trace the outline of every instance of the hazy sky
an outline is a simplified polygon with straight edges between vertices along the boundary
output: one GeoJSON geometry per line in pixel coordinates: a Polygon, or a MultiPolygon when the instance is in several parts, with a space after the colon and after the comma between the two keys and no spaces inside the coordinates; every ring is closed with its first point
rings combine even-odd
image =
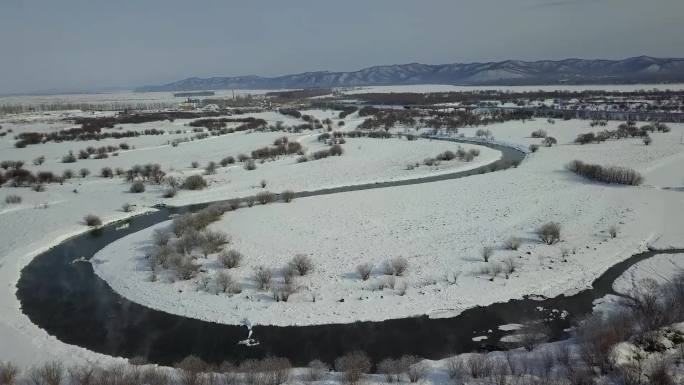
{"type": "Polygon", "coordinates": [[[181,0],[0,0],[0,94],[51,89],[72,89],[111,86],[134,86],[169,82],[192,76],[275,75],[316,70],[354,70],[373,65],[418,62],[432,64],[513,59],[612,58],[645,55],[669,57],[684,57],[684,0],[330,0],[181,0]]]}

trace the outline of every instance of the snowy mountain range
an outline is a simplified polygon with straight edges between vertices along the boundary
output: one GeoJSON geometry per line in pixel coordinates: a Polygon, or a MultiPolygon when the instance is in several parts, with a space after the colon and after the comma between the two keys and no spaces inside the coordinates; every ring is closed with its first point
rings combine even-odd
{"type": "Polygon", "coordinates": [[[621,60],[599,60],[577,59],[530,61],[508,60],[499,62],[431,65],[416,63],[396,65],[375,66],[352,72],[339,72],[319,71],[273,77],[247,76],[202,78],[194,77],[166,84],[141,87],[135,90],[140,92],[163,91],[237,89],[268,89],[365,86],[380,85],[437,84],[472,85],[517,85],[613,83],[664,82],[684,82],[684,58],[658,58],[641,56],[621,60]]]}

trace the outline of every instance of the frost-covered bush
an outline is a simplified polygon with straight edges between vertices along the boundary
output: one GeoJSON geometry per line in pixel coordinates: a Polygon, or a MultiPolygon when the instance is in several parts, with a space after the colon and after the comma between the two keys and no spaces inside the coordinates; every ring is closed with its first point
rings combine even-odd
{"type": "Polygon", "coordinates": [[[296,288],[293,283],[282,282],[284,283],[279,283],[270,287],[272,298],[277,302],[287,302],[290,296],[296,292],[296,288]]]}
{"type": "Polygon", "coordinates": [[[87,226],[93,227],[100,226],[102,223],[101,219],[97,216],[92,214],[89,214],[84,217],[84,221],[87,226]]]}
{"type": "Polygon", "coordinates": [[[28,373],[28,377],[31,383],[38,385],[61,385],[65,378],[65,372],[63,364],[59,361],[50,361],[38,366],[31,368],[28,373]]]}
{"type": "Polygon", "coordinates": [[[291,202],[294,198],[295,194],[294,191],[290,190],[284,190],[280,195],[281,199],[285,202],[287,203],[291,202]]]}
{"type": "Polygon", "coordinates": [[[17,366],[9,362],[0,362],[0,385],[14,385],[18,376],[20,372],[17,366]]]}
{"type": "Polygon", "coordinates": [[[494,250],[493,247],[489,246],[483,246],[481,250],[481,255],[484,261],[485,262],[489,262],[489,260],[492,255],[494,250]]]}
{"type": "Polygon", "coordinates": [[[404,275],[408,267],[408,261],[403,257],[396,257],[389,260],[384,261],[382,266],[382,270],[385,275],[389,275],[400,276],[404,275]]]}
{"type": "Polygon", "coordinates": [[[213,285],[216,291],[220,293],[239,294],[242,290],[240,284],[236,281],[233,278],[230,274],[224,271],[219,271],[214,277],[213,281],[213,285]]]}
{"type": "Polygon", "coordinates": [[[229,156],[222,158],[220,162],[221,166],[225,167],[230,164],[234,164],[235,162],[235,158],[232,156],[229,156]]]}
{"type": "Polygon", "coordinates": [[[171,268],[175,273],[178,279],[183,280],[188,280],[194,278],[197,274],[199,272],[200,266],[195,263],[192,257],[188,255],[182,254],[173,254],[171,259],[169,262],[171,268]]]}
{"type": "Polygon", "coordinates": [[[508,249],[509,250],[518,250],[521,244],[522,243],[520,238],[516,237],[510,237],[504,241],[504,248],[508,249]]]}
{"type": "Polygon", "coordinates": [[[18,195],[12,194],[7,196],[6,195],[5,202],[7,204],[18,204],[22,202],[22,197],[18,195]]]}
{"type": "Polygon", "coordinates": [[[547,222],[539,227],[537,230],[537,234],[542,242],[547,243],[545,244],[552,245],[560,240],[560,233],[561,227],[559,223],[553,222],[547,222]]]}
{"type": "Polygon", "coordinates": [[[216,173],[217,165],[214,161],[210,161],[205,168],[205,173],[208,175],[214,174],[216,173]]]}
{"type": "Polygon", "coordinates": [[[302,254],[296,254],[288,264],[301,276],[307,275],[313,268],[314,266],[313,262],[309,256],[302,254]]]}
{"type": "Polygon", "coordinates": [[[102,168],[100,173],[101,177],[106,178],[112,178],[113,176],[113,170],[109,167],[105,167],[103,168],[102,168]]]}
{"type": "Polygon", "coordinates": [[[599,182],[632,185],[640,185],[644,180],[640,173],[630,168],[610,166],[606,167],[594,164],[587,164],[579,160],[575,160],[570,162],[566,165],[566,169],[577,174],[589,179],[599,181],[599,182]]]}
{"type": "Polygon", "coordinates": [[[539,129],[532,132],[531,135],[532,138],[545,138],[547,137],[547,133],[546,131],[542,129],[539,129]]]}
{"type": "Polygon", "coordinates": [[[361,380],[365,374],[369,373],[372,366],[370,359],[366,353],[361,351],[357,351],[348,353],[341,357],[338,357],[335,361],[335,370],[343,373],[346,381],[351,384],[356,384],[361,380]]]}
{"type": "Polygon", "coordinates": [[[546,147],[552,147],[552,146],[557,144],[557,140],[553,137],[549,136],[545,138],[544,139],[542,142],[546,147]]]}
{"type": "Polygon", "coordinates": [[[320,381],[323,379],[330,369],[329,365],[319,360],[312,360],[307,366],[305,374],[306,380],[311,381],[320,381]]]}
{"type": "Polygon", "coordinates": [[[218,259],[222,266],[229,269],[238,267],[241,263],[243,259],[243,255],[239,251],[234,249],[229,250],[225,251],[220,254],[219,255],[218,259]]]}
{"type": "Polygon", "coordinates": [[[249,171],[254,170],[257,168],[255,161],[253,159],[249,159],[245,162],[244,167],[244,169],[249,171]]]}
{"type": "Polygon", "coordinates": [[[356,267],[356,271],[360,278],[365,281],[368,280],[370,276],[374,266],[370,263],[365,263],[361,264],[356,267]]]}
{"type": "Polygon", "coordinates": [[[145,191],[145,185],[142,181],[138,180],[139,181],[135,181],[131,184],[130,189],[129,191],[132,193],[141,193],[145,191]]]}
{"type": "Polygon", "coordinates": [[[223,232],[219,231],[206,230],[201,233],[200,248],[205,258],[210,254],[219,253],[222,249],[223,245],[229,243],[229,239],[228,235],[223,232]]]}
{"type": "Polygon", "coordinates": [[[271,269],[263,266],[258,266],[255,270],[252,276],[252,278],[255,283],[260,290],[267,290],[271,286],[272,278],[273,273],[271,269]]]}
{"type": "Polygon", "coordinates": [[[337,144],[334,144],[336,145],[331,146],[328,152],[330,156],[338,156],[342,155],[344,151],[341,145],[337,144]]]}
{"type": "Polygon", "coordinates": [[[67,169],[63,171],[62,175],[62,179],[65,180],[71,179],[74,177],[74,173],[71,169],[67,169]]]}
{"type": "Polygon", "coordinates": [[[200,190],[207,187],[207,183],[201,175],[192,175],[187,177],[186,177],[182,184],[182,188],[188,190],[200,190]]]}
{"type": "Polygon", "coordinates": [[[133,211],[133,206],[129,203],[125,203],[121,206],[121,210],[126,213],[133,211]]]}
{"type": "Polygon", "coordinates": [[[62,159],[62,163],[72,163],[76,162],[76,157],[71,150],[68,154],[63,156],[62,159]]]}
{"type": "Polygon", "coordinates": [[[530,146],[529,144],[529,151],[533,153],[537,152],[539,148],[539,145],[535,144],[531,144],[530,146]]]}
{"type": "Polygon", "coordinates": [[[268,191],[263,191],[256,194],[256,198],[259,202],[261,204],[267,204],[273,202],[275,199],[275,194],[272,193],[268,191]]]}
{"type": "Polygon", "coordinates": [[[480,353],[474,353],[469,356],[466,360],[466,365],[468,369],[470,376],[475,379],[482,378],[490,376],[493,368],[493,364],[486,354],[480,353]]]}

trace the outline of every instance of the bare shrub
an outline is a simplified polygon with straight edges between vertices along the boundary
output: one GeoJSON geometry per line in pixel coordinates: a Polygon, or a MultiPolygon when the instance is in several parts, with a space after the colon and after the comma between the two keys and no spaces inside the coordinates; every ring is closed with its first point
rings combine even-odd
{"type": "Polygon", "coordinates": [[[515,272],[517,265],[514,259],[509,257],[505,259],[502,263],[506,279],[508,279],[511,274],[515,272]]]}
{"type": "Polygon", "coordinates": [[[273,273],[272,270],[263,266],[258,266],[255,270],[252,276],[253,281],[256,283],[257,287],[261,290],[267,290],[271,285],[273,273]]]}
{"type": "Polygon", "coordinates": [[[61,385],[64,379],[64,368],[61,362],[57,361],[51,361],[30,369],[28,376],[34,385],[61,385]]]}
{"type": "Polygon", "coordinates": [[[546,131],[542,129],[539,129],[532,132],[531,135],[532,138],[545,138],[547,137],[547,133],[546,131]]]}
{"type": "Polygon", "coordinates": [[[372,365],[370,359],[365,352],[358,351],[348,353],[341,357],[338,357],[335,361],[335,370],[343,373],[346,381],[351,384],[357,384],[363,377],[366,374],[370,371],[372,365]]]}
{"type": "Polygon", "coordinates": [[[282,200],[287,203],[291,202],[294,198],[295,194],[292,190],[284,190],[280,195],[282,200]]]}
{"type": "Polygon", "coordinates": [[[9,362],[0,362],[0,385],[14,385],[18,376],[20,372],[17,366],[9,362]]]}
{"type": "Polygon", "coordinates": [[[420,358],[415,356],[404,356],[401,360],[408,366],[406,370],[406,374],[409,379],[410,383],[415,383],[424,379],[428,372],[428,367],[425,363],[421,362],[420,358]]]}
{"type": "Polygon", "coordinates": [[[539,147],[539,145],[535,144],[531,144],[530,146],[529,144],[529,148],[528,146],[530,152],[534,153],[538,151],[539,147]]]}
{"type": "Polygon", "coordinates": [[[370,263],[365,263],[361,264],[356,267],[356,271],[360,278],[364,281],[368,280],[372,271],[374,266],[370,263]]]}
{"type": "Polygon", "coordinates": [[[132,193],[141,193],[145,191],[145,185],[142,181],[138,180],[132,183],[129,190],[132,193]]]}
{"type": "Polygon", "coordinates": [[[306,370],[305,375],[306,380],[311,381],[318,381],[322,380],[328,371],[330,370],[329,365],[319,360],[314,360],[308,363],[306,370]]]}
{"type": "Polygon", "coordinates": [[[215,288],[217,292],[224,293],[228,292],[229,288],[235,283],[231,275],[224,271],[219,271],[214,277],[213,283],[215,288]]]}
{"type": "Polygon", "coordinates": [[[616,238],[618,233],[618,228],[616,225],[612,225],[614,226],[609,227],[608,232],[611,238],[616,238]]]}
{"type": "Polygon", "coordinates": [[[263,191],[256,194],[256,198],[259,202],[259,203],[263,205],[265,204],[272,203],[275,199],[275,194],[272,193],[268,191],[263,191]]]}
{"type": "Polygon", "coordinates": [[[307,275],[313,268],[314,264],[310,257],[303,254],[296,254],[289,263],[289,267],[290,266],[301,276],[307,275]]]}
{"type": "Polygon", "coordinates": [[[87,177],[90,173],[89,169],[83,168],[79,170],[80,177],[81,176],[83,178],[87,177]]]}
{"type": "Polygon", "coordinates": [[[87,226],[94,227],[102,225],[102,221],[101,220],[98,216],[91,214],[89,214],[84,217],[84,221],[87,226]]]}
{"type": "Polygon", "coordinates": [[[504,248],[508,249],[509,250],[518,250],[522,242],[520,238],[516,237],[510,237],[504,241],[504,248]]]}
{"type": "Polygon", "coordinates": [[[328,152],[330,156],[338,156],[342,155],[344,151],[341,145],[337,144],[334,144],[336,145],[331,146],[328,152]]]}
{"type": "Polygon", "coordinates": [[[235,268],[239,266],[243,259],[243,255],[239,251],[234,249],[230,249],[230,250],[223,252],[219,255],[218,259],[222,266],[230,269],[235,268]]]}
{"type": "Polygon", "coordinates": [[[228,235],[223,232],[219,231],[205,230],[201,235],[200,247],[205,257],[211,254],[217,253],[222,250],[223,245],[229,243],[229,239],[228,235]]]}
{"type": "Polygon", "coordinates": [[[217,165],[214,161],[210,161],[206,166],[205,168],[205,172],[207,175],[211,175],[216,173],[217,165]]]}
{"type": "Polygon", "coordinates": [[[543,145],[547,147],[552,147],[552,146],[557,144],[557,142],[556,138],[549,136],[545,138],[544,139],[542,142],[543,145]]]}
{"type": "Polygon", "coordinates": [[[644,145],[648,145],[647,146],[651,144],[652,142],[652,138],[649,136],[645,136],[643,139],[643,141],[644,145]]]}
{"type": "Polygon", "coordinates": [[[182,254],[174,254],[172,259],[170,262],[170,266],[175,273],[178,279],[183,280],[187,280],[191,279],[195,277],[199,271],[199,267],[190,256],[182,254]]]}
{"type": "Polygon", "coordinates": [[[289,380],[291,368],[291,362],[286,358],[268,357],[261,360],[260,366],[265,376],[265,385],[280,385],[285,383],[289,380]]]}
{"type": "Polygon", "coordinates": [[[670,373],[670,366],[668,362],[662,357],[658,359],[650,365],[647,376],[651,385],[674,385],[675,383],[673,377],[670,373]]]}
{"type": "Polygon", "coordinates": [[[241,203],[240,199],[235,198],[233,199],[228,200],[228,207],[232,210],[236,210],[239,208],[240,208],[241,203]]]}
{"type": "Polygon", "coordinates": [[[18,204],[22,202],[22,197],[18,195],[12,194],[7,196],[6,195],[5,202],[7,204],[18,204]]]}
{"type": "Polygon", "coordinates": [[[384,375],[386,382],[391,383],[400,381],[400,377],[402,373],[400,365],[401,365],[400,361],[390,358],[386,358],[377,364],[377,373],[384,375]]]}
{"type": "Polygon", "coordinates": [[[471,377],[476,379],[490,376],[493,368],[493,364],[486,354],[478,353],[474,353],[467,358],[466,363],[469,373],[471,377]]]}
{"type": "Polygon", "coordinates": [[[252,159],[250,159],[246,161],[244,165],[244,169],[249,171],[254,170],[257,168],[255,161],[252,159]]]}
{"type": "Polygon", "coordinates": [[[184,385],[203,385],[203,373],[207,368],[207,364],[199,358],[191,355],[185,358],[181,361],[175,364],[174,367],[178,369],[180,382],[184,385]]]}
{"type": "Polygon", "coordinates": [[[287,302],[290,296],[296,292],[296,288],[292,282],[288,283],[289,282],[285,282],[275,285],[271,285],[271,290],[272,298],[277,302],[287,302]]]}
{"type": "Polygon", "coordinates": [[[176,196],[178,191],[177,190],[175,187],[167,187],[163,192],[162,196],[165,198],[172,198],[176,196]]]}
{"type": "Polygon", "coordinates": [[[544,324],[540,322],[532,322],[526,323],[520,331],[520,342],[524,349],[529,352],[534,350],[538,346],[547,339],[548,331],[544,324]]]}
{"type": "Polygon", "coordinates": [[[493,253],[493,247],[489,246],[484,246],[481,250],[481,255],[484,261],[485,262],[489,262],[489,260],[493,253]]]}
{"type": "MultiPolygon", "coordinates": [[[[95,385],[98,378],[98,372],[96,367],[92,365],[84,364],[86,365],[78,365],[70,367],[67,371],[68,373],[69,383],[73,385],[95,385]]],[[[1,380],[0,384],[2,384],[1,380]]]]}
{"type": "Polygon", "coordinates": [[[458,383],[462,382],[466,374],[467,370],[466,365],[461,357],[456,356],[448,359],[447,362],[447,373],[450,379],[454,380],[458,383]]]}
{"type": "Polygon", "coordinates": [[[575,160],[570,162],[566,165],[566,169],[588,179],[610,184],[639,185],[643,183],[644,179],[642,175],[633,169],[624,167],[607,166],[607,167],[595,164],[587,164],[579,160],[575,160]]]}
{"type": "Polygon", "coordinates": [[[552,245],[560,240],[560,230],[561,228],[559,223],[553,222],[547,222],[539,227],[537,230],[537,234],[542,242],[547,243],[545,244],[552,245]]]}
{"type": "Polygon", "coordinates": [[[182,189],[193,190],[200,190],[207,187],[207,183],[201,175],[192,175],[187,177],[186,177],[182,184],[182,189]]]}
{"type": "Polygon", "coordinates": [[[384,262],[383,261],[382,270],[385,275],[391,275],[400,276],[404,275],[408,267],[408,261],[403,257],[396,257],[391,259],[384,262]]]}
{"type": "Polygon", "coordinates": [[[113,176],[113,170],[109,167],[105,167],[103,168],[102,168],[100,173],[101,177],[106,178],[112,178],[113,176]]]}
{"type": "Polygon", "coordinates": [[[294,283],[297,273],[293,267],[288,264],[289,265],[286,265],[282,268],[281,273],[283,277],[283,281],[288,284],[294,283]]]}

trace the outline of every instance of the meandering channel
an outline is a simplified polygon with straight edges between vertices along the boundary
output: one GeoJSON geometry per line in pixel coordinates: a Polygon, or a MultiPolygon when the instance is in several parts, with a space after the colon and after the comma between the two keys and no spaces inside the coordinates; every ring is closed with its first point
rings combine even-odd
{"type": "MultiPolygon", "coordinates": [[[[246,337],[246,327],[225,325],[174,315],[147,308],[121,297],[94,273],[91,263],[73,261],[81,258],[88,259],[111,242],[165,220],[172,214],[200,209],[204,204],[177,208],[165,207],[155,212],[125,220],[126,227],[118,222],[72,238],[38,256],[22,270],[17,293],[24,313],[37,325],[64,342],[109,355],[126,357],[143,356],[149,361],[161,364],[171,364],[192,353],[210,362],[235,361],[269,355],[287,357],[296,365],[304,365],[315,358],[330,362],[347,351],[364,350],[375,360],[407,354],[413,354],[434,359],[468,351],[497,347],[499,339],[507,333],[497,329],[500,325],[547,317],[551,318],[552,338],[562,338],[573,317],[591,312],[593,300],[612,292],[612,282],[633,264],[660,252],[651,251],[636,255],[612,267],[595,281],[592,288],[571,296],[561,296],[550,299],[523,299],[468,309],[454,318],[432,319],[425,316],[374,322],[286,327],[254,326],[254,335],[261,344],[250,348],[236,343],[246,337]],[[486,340],[475,342],[473,336],[488,335],[486,340]]],[[[524,152],[507,146],[482,143],[503,153],[502,158],[494,163],[470,170],[420,178],[300,192],[295,195],[302,197],[375,188],[381,188],[459,178],[495,169],[503,169],[524,158],[524,152]]]]}

